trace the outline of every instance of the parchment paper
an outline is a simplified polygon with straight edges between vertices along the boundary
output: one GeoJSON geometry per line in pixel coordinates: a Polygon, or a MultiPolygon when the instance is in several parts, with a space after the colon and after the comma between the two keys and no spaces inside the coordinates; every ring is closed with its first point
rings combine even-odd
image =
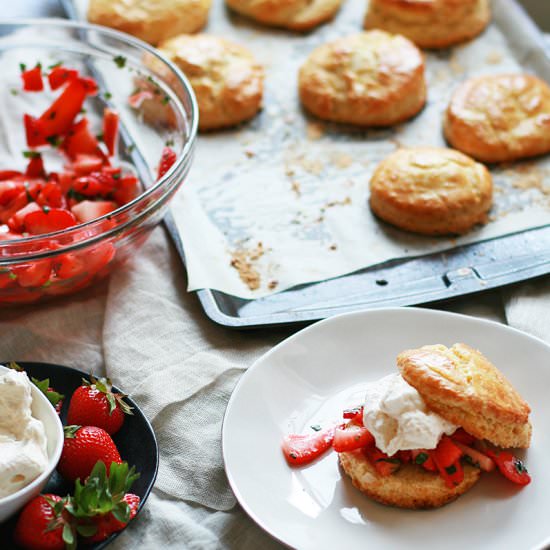
{"type": "MultiPolygon", "coordinates": [[[[336,277],[392,259],[421,255],[548,224],[550,187],[548,158],[494,168],[495,202],[490,223],[456,239],[419,237],[393,228],[373,218],[368,205],[368,182],[377,163],[398,146],[444,145],[441,130],[442,115],[457,84],[473,75],[522,71],[519,62],[533,46],[527,36],[525,44],[510,44],[502,24],[503,14],[479,39],[458,48],[426,54],[429,97],[427,106],[416,119],[392,129],[367,131],[321,122],[307,116],[300,108],[297,93],[297,70],[311,51],[319,44],[361,30],[365,3],[348,0],[335,20],[308,35],[297,35],[256,25],[227,11],[221,2],[214,3],[207,30],[248,46],[266,69],[264,109],[254,120],[233,130],[200,135],[192,174],[173,201],[173,211],[184,245],[190,289],[210,288],[248,299],[261,297],[301,284],[336,277]]],[[[87,0],[77,0],[82,14],[87,0]]],[[[495,1],[495,11],[507,3],[495,1]]]]}

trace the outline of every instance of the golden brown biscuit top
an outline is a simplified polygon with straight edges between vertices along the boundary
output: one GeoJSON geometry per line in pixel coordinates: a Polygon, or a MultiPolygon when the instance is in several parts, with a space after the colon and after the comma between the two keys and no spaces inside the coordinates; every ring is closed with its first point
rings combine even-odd
{"type": "Polygon", "coordinates": [[[159,45],[159,49],[179,67],[189,79],[198,96],[202,90],[208,90],[215,96],[223,87],[237,90],[242,94],[257,94],[263,77],[263,70],[257,63],[251,53],[244,47],[215,36],[204,34],[196,35],[181,35],[168,40],[159,45]]]}
{"type": "Polygon", "coordinates": [[[520,138],[522,134],[526,135],[532,133],[532,125],[550,128],[550,89],[546,83],[533,76],[522,74],[510,74],[506,75],[484,76],[467,80],[454,94],[448,109],[448,114],[459,119],[464,123],[474,126],[477,132],[483,132],[486,136],[488,142],[496,142],[504,140],[507,136],[520,138]]]}
{"type": "Polygon", "coordinates": [[[455,150],[442,148],[422,147],[424,148],[399,149],[381,162],[372,179],[370,187],[382,186],[385,193],[397,202],[409,203],[413,201],[418,209],[423,203],[428,207],[451,203],[458,204],[471,201],[472,195],[479,195],[480,202],[488,190],[484,189],[487,185],[486,168],[469,157],[455,150]]]}
{"type": "Polygon", "coordinates": [[[528,405],[497,368],[492,365],[480,352],[464,344],[456,344],[449,348],[443,345],[432,345],[413,350],[408,350],[399,354],[397,361],[399,369],[404,379],[416,389],[425,400],[429,401],[431,397],[437,396],[438,401],[444,405],[446,399],[453,400],[459,397],[471,412],[481,414],[494,413],[498,420],[527,423],[530,410],[528,405]]]}
{"type": "MultiPolygon", "coordinates": [[[[187,7],[191,8],[195,5],[205,4],[204,0],[91,0],[95,11],[111,13],[118,15],[126,21],[133,22],[141,22],[149,20],[152,22],[159,19],[164,19],[167,13],[171,13],[178,9],[187,7]]],[[[207,6],[211,5],[209,0],[207,6]]]]}
{"type": "Polygon", "coordinates": [[[314,50],[301,70],[303,76],[308,73],[314,74],[319,85],[331,88],[335,93],[349,99],[368,95],[384,97],[391,95],[393,90],[401,86],[403,81],[410,79],[410,74],[422,69],[424,61],[421,53],[407,38],[375,30],[352,35],[323,45],[314,50]]]}

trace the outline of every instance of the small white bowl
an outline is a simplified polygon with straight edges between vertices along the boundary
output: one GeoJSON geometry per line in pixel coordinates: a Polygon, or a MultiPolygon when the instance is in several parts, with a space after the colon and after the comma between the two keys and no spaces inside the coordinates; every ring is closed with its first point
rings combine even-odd
{"type": "MultiPolygon", "coordinates": [[[[32,394],[32,415],[36,418],[42,421],[45,429],[47,441],[47,451],[49,460],[46,470],[28,485],[16,492],[8,496],[0,498],[0,523],[15,513],[34,497],[39,494],[47,482],[57,465],[62,451],[64,439],[63,427],[60,419],[54,408],[44,394],[33,384],[31,392],[32,394]]],[[[5,366],[0,366],[0,374],[8,370],[5,366]]]]}

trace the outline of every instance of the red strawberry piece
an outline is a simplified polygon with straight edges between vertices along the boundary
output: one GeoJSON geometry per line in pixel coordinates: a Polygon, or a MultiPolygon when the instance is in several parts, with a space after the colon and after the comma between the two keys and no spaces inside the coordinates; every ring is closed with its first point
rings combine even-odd
{"type": "Polygon", "coordinates": [[[24,113],[24,122],[26,137],[26,142],[29,147],[36,147],[47,143],[44,126],[41,121],[41,120],[24,113]]]}
{"type": "Polygon", "coordinates": [[[311,462],[326,452],[331,447],[334,437],[335,426],[322,430],[318,430],[315,426],[315,432],[311,434],[289,434],[283,439],[282,450],[287,462],[291,465],[303,465],[311,462]]]}
{"type": "Polygon", "coordinates": [[[66,546],[63,537],[64,526],[68,525],[63,514],[64,502],[59,496],[51,494],[37,496],[26,505],[20,514],[15,528],[14,537],[17,544],[26,550],[64,550],[66,546]]]}
{"type": "Polygon", "coordinates": [[[30,234],[35,235],[46,234],[65,229],[72,226],[76,225],[76,218],[70,211],[59,208],[54,208],[44,207],[29,213],[24,217],[23,224],[25,228],[30,234]]]}
{"type": "Polygon", "coordinates": [[[32,152],[28,152],[24,154],[29,157],[29,162],[25,171],[25,175],[30,178],[41,178],[45,177],[45,173],[44,164],[40,153],[32,152]]]}
{"type": "Polygon", "coordinates": [[[89,476],[95,464],[99,461],[104,462],[108,471],[112,462],[121,463],[121,457],[110,435],[104,430],[95,426],[72,426],[65,426],[65,440],[60,460],[57,467],[60,474],[65,478],[72,481],[79,479],[84,480],[89,476]]]}
{"type": "Polygon", "coordinates": [[[54,67],[48,75],[48,79],[50,86],[51,90],[56,90],[67,82],[74,79],[78,77],[78,71],[72,69],[68,69],[62,66],[57,66],[59,67],[54,67]]]}
{"type": "Polygon", "coordinates": [[[37,65],[32,69],[26,70],[21,73],[21,75],[23,82],[23,90],[32,92],[41,91],[44,89],[41,66],[37,65]]]}
{"type": "Polygon", "coordinates": [[[102,428],[111,435],[115,434],[123,425],[125,414],[133,414],[132,409],[123,398],[127,395],[112,391],[112,385],[110,379],[90,377],[90,381],[83,379],[83,385],[77,388],[71,398],[67,418],[68,424],[91,425],[102,428]]]}
{"type": "Polygon", "coordinates": [[[117,209],[118,205],[112,201],[94,201],[84,200],[73,206],[71,210],[79,222],[83,223],[94,220],[107,214],[117,209]]]}
{"type": "Polygon", "coordinates": [[[118,137],[119,119],[118,113],[111,109],[107,108],[104,110],[103,125],[103,140],[108,150],[109,155],[113,156],[115,154],[118,137]]]}
{"type": "Polygon", "coordinates": [[[158,168],[158,174],[157,179],[162,178],[169,170],[175,162],[177,157],[175,152],[169,147],[164,147],[161,156],[160,162],[158,168]]]}

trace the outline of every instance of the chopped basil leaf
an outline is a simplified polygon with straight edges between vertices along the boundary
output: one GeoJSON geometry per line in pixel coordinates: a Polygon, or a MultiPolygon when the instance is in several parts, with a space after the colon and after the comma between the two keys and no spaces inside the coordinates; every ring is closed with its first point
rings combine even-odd
{"type": "Polygon", "coordinates": [[[110,92],[106,91],[104,94],[105,99],[109,100],[110,99],[112,98],[112,94],[110,92]]]}
{"type": "Polygon", "coordinates": [[[26,64],[22,63],[19,64],[19,65],[21,72],[27,71],[26,70],[26,64]]]}
{"type": "Polygon", "coordinates": [[[49,119],[51,120],[55,119],[56,115],[57,115],[56,111],[52,111],[49,115],[49,119]]]}
{"type": "Polygon", "coordinates": [[[18,90],[17,90],[13,88],[10,91],[10,92],[13,96],[17,96],[18,94],[18,90]]]}
{"type": "Polygon", "coordinates": [[[17,275],[12,272],[10,272],[8,277],[9,277],[10,280],[15,280],[17,279],[17,275]]]}
{"type": "Polygon", "coordinates": [[[24,157],[29,159],[36,158],[40,157],[40,153],[36,151],[24,151],[23,154],[24,157]]]}
{"type": "Polygon", "coordinates": [[[166,95],[165,95],[163,99],[162,98],[162,103],[163,105],[167,105],[169,103],[170,99],[170,97],[166,95]]]}
{"type": "Polygon", "coordinates": [[[118,68],[124,68],[126,64],[126,57],[122,56],[123,55],[118,55],[113,58],[114,63],[116,64],[118,68]]]}
{"type": "Polygon", "coordinates": [[[421,465],[425,463],[428,459],[429,457],[427,453],[420,453],[416,456],[415,461],[415,463],[419,465],[421,465]]]}
{"type": "Polygon", "coordinates": [[[455,474],[457,471],[457,469],[455,465],[452,465],[446,468],[445,469],[448,474],[451,475],[455,474]]]}
{"type": "Polygon", "coordinates": [[[514,466],[517,472],[520,474],[528,473],[527,469],[521,460],[517,458],[514,458],[514,466]]]}
{"type": "Polygon", "coordinates": [[[293,452],[291,452],[290,455],[291,458],[296,459],[297,457],[297,455],[293,452]]]}
{"type": "Polygon", "coordinates": [[[61,139],[59,136],[53,135],[52,136],[48,136],[45,138],[48,143],[54,147],[58,147],[61,143],[61,139]]]}
{"type": "Polygon", "coordinates": [[[480,467],[479,463],[475,461],[468,455],[464,455],[464,460],[469,464],[476,467],[480,467]]]}
{"type": "Polygon", "coordinates": [[[59,61],[55,63],[48,66],[48,69],[51,70],[61,66],[62,65],[62,61],[59,61]]]}
{"type": "Polygon", "coordinates": [[[168,147],[170,147],[174,145],[175,144],[174,139],[170,138],[171,139],[166,140],[165,145],[168,147]]]}
{"type": "Polygon", "coordinates": [[[309,427],[315,431],[319,431],[321,430],[321,426],[319,425],[313,425],[309,427]]]}
{"type": "Polygon", "coordinates": [[[100,133],[96,135],[97,140],[100,141],[104,141],[104,134],[102,133],[100,133]]]}
{"type": "Polygon", "coordinates": [[[112,175],[113,179],[117,180],[121,178],[121,174],[119,173],[115,173],[112,175]]]}

